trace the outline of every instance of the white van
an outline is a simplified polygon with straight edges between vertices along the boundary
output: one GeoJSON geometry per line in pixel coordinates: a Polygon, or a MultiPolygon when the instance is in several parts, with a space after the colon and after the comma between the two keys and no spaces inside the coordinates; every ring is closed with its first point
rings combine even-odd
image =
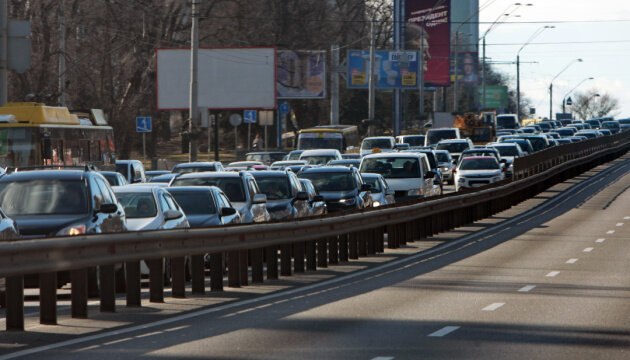
{"type": "Polygon", "coordinates": [[[409,152],[401,153],[384,153],[370,154],[363,157],[360,166],[360,173],[376,173],[381,174],[386,181],[388,186],[395,191],[395,198],[397,202],[431,196],[439,194],[440,189],[439,186],[434,184],[434,178],[435,174],[431,171],[428,159],[426,154],[409,152]]]}
{"type": "Polygon", "coordinates": [[[396,144],[395,138],[390,136],[381,136],[377,137],[368,137],[363,139],[360,151],[360,155],[362,156],[373,153],[373,149],[379,149],[378,153],[379,152],[393,152],[396,144]]]}
{"type": "Polygon", "coordinates": [[[334,160],[340,160],[342,159],[341,155],[339,151],[335,149],[317,149],[313,150],[306,150],[300,154],[299,160],[307,161],[307,165],[326,165],[329,161],[334,160]]]}

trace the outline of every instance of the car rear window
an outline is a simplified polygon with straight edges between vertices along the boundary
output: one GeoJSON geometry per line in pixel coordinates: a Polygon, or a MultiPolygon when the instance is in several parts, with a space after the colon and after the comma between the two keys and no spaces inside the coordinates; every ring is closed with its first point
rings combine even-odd
{"type": "Polygon", "coordinates": [[[446,150],[450,152],[451,153],[460,153],[470,148],[469,144],[466,142],[459,142],[455,143],[441,143],[437,145],[436,149],[439,150],[446,150]]]}
{"type": "Polygon", "coordinates": [[[390,139],[365,139],[362,143],[362,149],[366,150],[375,148],[386,149],[392,149],[392,143],[390,139]]]}
{"type": "Polygon", "coordinates": [[[426,138],[425,145],[429,145],[436,144],[440,141],[446,139],[457,139],[457,134],[456,130],[448,129],[432,129],[427,132],[426,138]]]}
{"type": "Polygon", "coordinates": [[[10,216],[33,215],[45,215],[86,214],[88,211],[88,198],[86,194],[86,187],[85,182],[78,180],[36,179],[37,180],[9,182],[0,183],[0,207],[10,216]]]}
{"type": "Polygon", "coordinates": [[[464,158],[460,165],[460,170],[491,170],[499,169],[499,164],[496,159],[492,158],[464,158]]]}
{"type": "Polygon", "coordinates": [[[246,197],[242,182],[240,178],[226,178],[196,177],[192,177],[190,178],[178,178],[173,181],[173,186],[217,186],[223,191],[231,202],[246,202],[246,197]]]}
{"type": "Polygon", "coordinates": [[[300,178],[305,178],[311,180],[315,188],[319,192],[351,191],[357,188],[352,175],[348,172],[342,172],[338,173],[332,172],[312,172],[300,174],[300,178]]]}
{"type": "Polygon", "coordinates": [[[199,215],[216,214],[216,208],[209,191],[198,192],[196,191],[187,191],[181,192],[175,191],[170,193],[187,215],[199,215]]]}
{"type": "Polygon", "coordinates": [[[385,179],[402,178],[417,178],[421,177],[419,159],[416,157],[384,157],[382,158],[364,158],[362,162],[360,171],[368,173],[377,173],[382,175],[385,179]]]}

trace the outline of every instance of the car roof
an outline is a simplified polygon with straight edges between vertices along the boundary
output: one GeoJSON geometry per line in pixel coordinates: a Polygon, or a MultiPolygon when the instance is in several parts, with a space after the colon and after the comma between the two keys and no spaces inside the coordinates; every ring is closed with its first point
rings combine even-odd
{"type": "Polygon", "coordinates": [[[139,185],[134,185],[111,186],[115,193],[154,193],[158,189],[162,189],[162,187],[153,185],[144,185],[146,184],[139,185]]]}
{"type": "Polygon", "coordinates": [[[316,155],[323,154],[334,154],[339,153],[339,151],[335,149],[314,149],[312,150],[307,150],[303,152],[302,152],[300,156],[316,155]]]}
{"type": "Polygon", "coordinates": [[[375,139],[394,139],[394,137],[390,136],[375,136],[371,137],[367,137],[362,140],[375,139]]]}
{"type": "Polygon", "coordinates": [[[382,176],[381,174],[375,173],[361,173],[361,176],[364,178],[381,178],[382,176]]]}
{"type": "Polygon", "coordinates": [[[257,171],[250,172],[255,178],[260,177],[286,177],[287,175],[288,174],[284,171],[272,170],[261,170],[257,171]]]}
{"type": "Polygon", "coordinates": [[[240,177],[240,172],[230,171],[223,172],[208,172],[188,173],[179,175],[176,179],[185,178],[236,178],[240,177]]]}
{"type": "Polygon", "coordinates": [[[141,161],[137,160],[116,160],[115,163],[118,164],[122,164],[137,163],[141,163],[141,161]]]}
{"type": "Polygon", "coordinates": [[[7,173],[0,178],[0,181],[6,182],[13,181],[25,181],[41,179],[77,180],[83,180],[90,172],[78,170],[37,170],[19,171],[16,172],[7,173]]]}
{"type": "Polygon", "coordinates": [[[264,152],[250,152],[246,153],[246,155],[250,155],[265,154],[281,154],[285,155],[287,154],[286,152],[272,151],[266,151],[264,152]]]}
{"type": "Polygon", "coordinates": [[[352,172],[351,168],[343,166],[328,166],[324,167],[314,167],[302,170],[301,173],[324,172],[352,172]]]}
{"type": "Polygon", "coordinates": [[[204,192],[210,192],[215,188],[217,187],[213,186],[175,186],[173,187],[167,187],[166,189],[167,191],[176,193],[181,192],[195,192],[199,193],[204,192]]]}
{"type": "Polygon", "coordinates": [[[472,156],[470,157],[465,157],[461,160],[463,161],[465,159],[492,159],[496,160],[496,158],[492,156],[472,156]]]}
{"type": "Polygon", "coordinates": [[[188,162],[176,164],[174,167],[186,167],[205,166],[216,166],[216,164],[221,164],[221,163],[217,161],[212,161],[214,162],[188,162]]]}
{"type": "Polygon", "coordinates": [[[440,140],[439,143],[453,143],[466,142],[466,143],[470,140],[468,139],[442,139],[444,140],[440,140]]]}
{"type": "Polygon", "coordinates": [[[232,162],[227,165],[228,166],[237,166],[242,165],[240,166],[253,165],[264,165],[262,162],[258,161],[238,161],[236,162],[232,162]]]}

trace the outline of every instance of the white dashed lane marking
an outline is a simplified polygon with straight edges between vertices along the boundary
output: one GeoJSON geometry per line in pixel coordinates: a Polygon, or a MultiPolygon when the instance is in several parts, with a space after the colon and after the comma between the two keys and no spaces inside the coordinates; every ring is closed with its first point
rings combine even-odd
{"type": "Polygon", "coordinates": [[[577,262],[579,260],[576,258],[572,258],[568,260],[565,262],[568,264],[573,264],[577,262]]]}
{"type": "Polygon", "coordinates": [[[616,226],[619,227],[623,226],[625,224],[621,222],[619,223],[617,223],[616,226]]]}
{"type": "Polygon", "coordinates": [[[459,326],[447,326],[439,330],[428,335],[430,337],[442,337],[451,333],[459,329],[461,327],[459,326]]]}
{"type": "Polygon", "coordinates": [[[606,232],[608,233],[606,234],[612,234],[616,231],[612,230],[610,230],[606,232]]]}
{"type": "Polygon", "coordinates": [[[493,303],[489,305],[482,309],[484,311],[494,311],[498,309],[504,305],[506,304],[504,303],[493,303]]]}
{"type": "Polygon", "coordinates": [[[553,272],[549,272],[546,276],[547,277],[553,277],[557,276],[560,272],[558,271],[551,271],[553,272]]]}
{"type": "Polygon", "coordinates": [[[606,240],[604,238],[600,238],[595,241],[598,243],[602,243],[606,240]]]}
{"type": "Polygon", "coordinates": [[[531,285],[527,285],[529,286],[525,286],[518,290],[518,292],[528,292],[534,289],[537,286],[531,285]]]}
{"type": "Polygon", "coordinates": [[[586,248],[582,251],[587,253],[592,251],[595,249],[591,247],[587,247],[589,248],[586,248]]]}

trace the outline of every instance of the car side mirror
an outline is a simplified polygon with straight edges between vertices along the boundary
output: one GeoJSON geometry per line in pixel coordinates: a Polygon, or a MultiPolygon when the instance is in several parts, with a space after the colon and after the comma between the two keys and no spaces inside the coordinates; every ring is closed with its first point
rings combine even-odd
{"type": "Polygon", "coordinates": [[[98,212],[109,214],[113,213],[117,211],[118,211],[118,207],[116,204],[112,203],[104,203],[106,204],[102,204],[99,209],[98,212]]]}
{"type": "Polygon", "coordinates": [[[313,202],[321,202],[325,200],[323,196],[321,195],[315,195],[313,198],[313,202]]]}
{"type": "Polygon", "coordinates": [[[229,207],[222,207],[220,210],[219,215],[222,217],[227,216],[231,216],[236,214],[237,210],[233,208],[229,207]]]}
{"type": "Polygon", "coordinates": [[[307,201],[309,199],[308,194],[307,192],[303,191],[299,191],[296,196],[295,199],[301,201],[307,201]]]}
{"type": "Polygon", "coordinates": [[[434,178],[436,176],[435,172],[431,171],[427,171],[426,176],[428,178],[434,178]]]}
{"type": "Polygon", "coordinates": [[[372,188],[371,185],[367,184],[362,184],[360,188],[360,191],[371,191],[372,188]]]}
{"type": "Polygon", "coordinates": [[[267,196],[264,194],[255,194],[252,200],[253,204],[262,204],[267,203],[267,196]]]}
{"type": "Polygon", "coordinates": [[[170,220],[177,219],[183,216],[182,212],[172,209],[168,209],[170,210],[166,210],[164,213],[165,220],[170,220]]]}
{"type": "Polygon", "coordinates": [[[389,189],[384,193],[387,195],[394,195],[395,193],[395,191],[391,189],[389,189]]]}

